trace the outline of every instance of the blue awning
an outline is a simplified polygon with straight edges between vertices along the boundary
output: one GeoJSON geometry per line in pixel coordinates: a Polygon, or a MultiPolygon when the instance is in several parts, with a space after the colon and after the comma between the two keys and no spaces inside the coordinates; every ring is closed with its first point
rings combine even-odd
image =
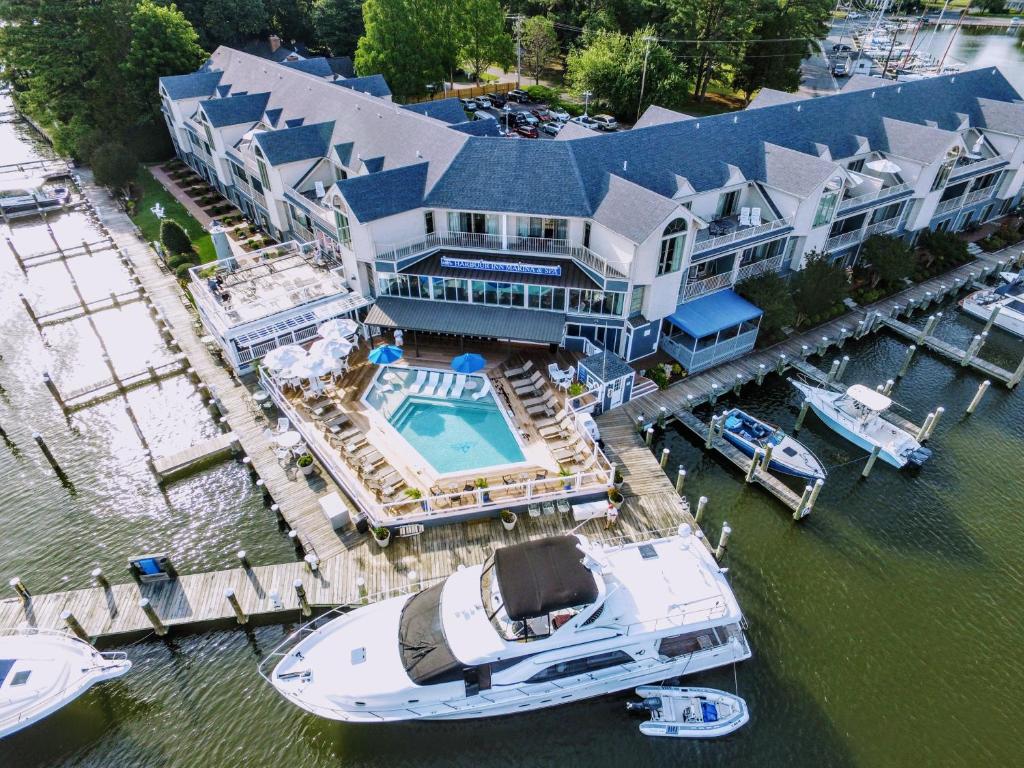
{"type": "Polygon", "coordinates": [[[732,290],[724,290],[677,306],[675,312],[667,318],[668,321],[694,338],[700,338],[715,334],[722,330],[733,327],[743,322],[754,320],[762,315],[762,310],[741,297],[732,290]]]}

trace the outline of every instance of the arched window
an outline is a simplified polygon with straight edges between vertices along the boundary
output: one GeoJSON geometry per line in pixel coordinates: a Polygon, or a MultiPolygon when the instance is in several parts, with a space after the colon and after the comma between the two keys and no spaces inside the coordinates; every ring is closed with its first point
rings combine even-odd
{"type": "Polygon", "coordinates": [[[681,268],[682,260],[686,237],[687,226],[686,219],[678,218],[668,224],[663,232],[661,243],[657,275],[662,275],[677,271],[681,268]]]}

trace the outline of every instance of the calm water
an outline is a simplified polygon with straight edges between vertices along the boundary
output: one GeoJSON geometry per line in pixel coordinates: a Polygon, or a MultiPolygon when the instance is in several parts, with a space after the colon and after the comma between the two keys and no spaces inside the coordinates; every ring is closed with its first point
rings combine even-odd
{"type": "MultiPolygon", "coordinates": [[[[800,436],[832,470],[813,516],[796,525],[778,504],[680,434],[670,433],[654,448],[671,447],[670,473],[680,462],[689,469],[688,494],[711,498],[705,527],[713,539],[726,519],[735,529],[726,565],[749,622],[754,659],[737,667],[735,681],[752,708],[752,723],[730,739],[709,743],[681,743],[643,738],[623,711],[624,694],[499,721],[354,727],[322,721],[282,702],[255,673],[256,661],[283,636],[278,627],[141,642],[126,649],[136,668],[126,677],[99,687],[45,722],[0,743],[0,766],[176,767],[300,766],[425,766],[572,765],[860,766],[1016,764],[1024,747],[1021,650],[1024,541],[1022,460],[1024,453],[1024,395],[994,386],[974,417],[961,416],[979,378],[922,353],[893,395],[916,422],[939,403],[948,409],[932,443],[936,455],[920,474],[899,473],[879,463],[868,481],[858,479],[864,457],[809,416],[800,436]]],[[[128,553],[165,548],[186,570],[225,566],[240,545],[262,562],[282,561],[293,555],[239,470],[231,462],[161,491],[143,467],[140,446],[117,400],[63,419],[39,381],[45,369],[66,389],[101,377],[92,329],[83,320],[37,333],[15,299],[19,290],[46,307],[66,303],[67,277],[58,268],[33,269],[25,282],[8,252],[0,252],[0,420],[15,446],[0,446],[0,578],[18,574],[35,590],[82,584],[95,563],[114,573],[128,553]],[[29,436],[33,427],[45,434],[75,486],[68,490],[49,472],[29,436]]],[[[183,379],[132,393],[143,429],[159,452],[211,433],[213,426],[183,379]]],[[[130,370],[166,355],[146,314],[127,308],[95,317],[121,369],[130,370]]],[[[885,335],[849,346],[848,382],[879,383],[898,370],[905,345],[885,335]]],[[[796,401],[788,385],[777,378],[744,392],[743,406],[787,428],[795,421],[796,401]]],[[[73,262],[77,277],[99,295],[125,279],[119,268],[98,258],[73,262]]],[[[985,355],[1012,367],[1024,352],[1024,343],[994,331],[985,355]]],[[[980,328],[948,307],[939,334],[961,344],[980,328]]],[[[29,156],[32,143],[8,125],[0,125],[0,156],[29,156]]],[[[61,217],[57,237],[78,241],[92,230],[85,216],[61,217]]],[[[47,234],[36,225],[18,225],[17,240],[47,249],[47,234]]],[[[688,679],[729,690],[735,683],[732,668],[688,679]]]]}

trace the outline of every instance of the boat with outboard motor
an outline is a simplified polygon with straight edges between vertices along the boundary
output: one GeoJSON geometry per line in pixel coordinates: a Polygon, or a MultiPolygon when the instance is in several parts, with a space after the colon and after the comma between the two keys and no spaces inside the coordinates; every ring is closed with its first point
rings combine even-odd
{"type": "Polygon", "coordinates": [[[94,684],[124,675],[132,666],[124,653],[100,652],[87,643],[65,632],[27,628],[0,631],[0,738],[21,730],[51,714],[82,694],[94,684]]]}
{"type": "Polygon", "coordinates": [[[724,413],[723,436],[747,456],[752,458],[758,449],[765,450],[770,445],[772,449],[769,469],[788,475],[809,480],[825,479],[827,473],[821,463],[811,451],[777,427],[758,419],[738,408],[734,408],[724,413]]]}
{"type": "Polygon", "coordinates": [[[28,182],[20,180],[18,186],[0,190],[0,219],[9,220],[46,213],[64,208],[70,202],[70,190],[63,186],[46,186],[42,181],[28,182]]]}
{"type": "Polygon", "coordinates": [[[844,392],[838,392],[790,379],[793,386],[803,393],[810,407],[823,422],[845,438],[872,453],[877,446],[880,450],[878,458],[895,467],[920,466],[933,454],[931,450],[921,445],[915,437],[881,416],[892,404],[892,400],[881,393],[859,384],[852,385],[844,392]]]}
{"type": "Polygon", "coordinates": [[[976,291],[963,298],[958,304],[964,312],[987,323],[991,320],[993,325],[1019,337],[1024,337],[1024,272],[1013,273],[1001,271],[1000,276],[1005,282],[995,288],[976,291]]]}
{"type": "Polygon", "coordinates": [[[441,720],[486,717],[551,707],[733,663],[751,655],[743,629],[743,616],[724,574],[703,540],[684,523],[673,535],[605,547],[578,534],[557,536],[499,548],[483,564],[464,568],[420,591],[359,606],[348,612],[342,607],[302,627],[261,663],[260,673],[291,703],[326,718],[355,722],[377,722],[425,719],[441,720]]]}
{"type": "Polygon", "coordinates": [[[636,694],[642,698],[641,702],[627,702],[627,710],[631,712],[649,712],[652,719],[639,725],[640,731],[646,735],[680,738],[713,738],[731,734],[749,721],[749,712],[746,702],[737,695],[715,689],[694,687],[642,686],[636,689],[636,694]]]}

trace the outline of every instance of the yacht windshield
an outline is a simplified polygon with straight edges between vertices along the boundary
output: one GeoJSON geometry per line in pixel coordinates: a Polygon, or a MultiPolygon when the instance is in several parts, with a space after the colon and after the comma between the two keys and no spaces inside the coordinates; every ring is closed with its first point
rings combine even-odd
{"type": "Polygon", "coordinates": [[[411,680],[418,685],[427,685],[462,680],[463,665],[453,654],[445,637],[440,611],[443,582],[418,593],[406,603],[401,613],[398,638],[403,664],[411,680]]]}

